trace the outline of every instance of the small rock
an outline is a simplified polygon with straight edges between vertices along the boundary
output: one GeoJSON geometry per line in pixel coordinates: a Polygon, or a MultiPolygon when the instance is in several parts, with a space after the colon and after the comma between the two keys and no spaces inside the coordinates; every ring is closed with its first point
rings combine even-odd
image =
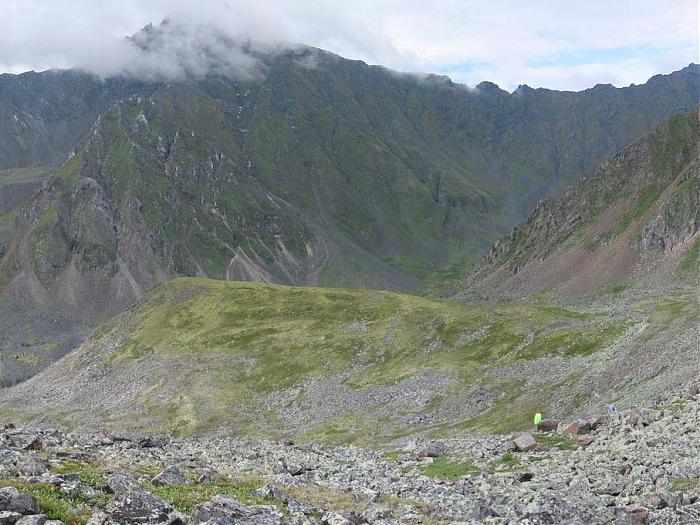
{"type": "Polygon", "coordinates": [[[111,434],[110,437],[111,441],[115,443],[130,443],[133,441],[132,438],[126,435],[120,434],[111,434]]]}
{"type": "Polygon", "coordinates": [[[155,524],[168,522],[168,518],[172,508],[164,501],[145,490],[134,490],[117,496],[114,501],[105,509],[109,516],[120,524],[141,523],[155,524]]]}
{"type": "Polygon", "coordinates": [[[634,427],[638,424],[639,420],[639,415],[637,411],[633,409],[631,409],[628,414],[627,417],[627,421],[630,426],[634,427]]]}
{"type": "Polygon", "coordinates": [[[560,421],[556,419],[543,419],[537,426],[537,430],[541,432],[553,432],[557,430],[559,425],[560,421]]]}
{"type": "Polygon", "coordinates": [[[38,433],[23,431],[18,431],[10,434],[6,435],[6,439],[9,445],[15,449],[28,451],[31,450],[37,451],[43,449],[43,444],[38,433]]]}
{"type": "Polygon", "coordinates": [[[577,444],[581,446],[587,446],[591,444],[595,441],[595,438],[589,435],[582,435],[577,438],[577,444]]]}
{"type": "Polygon", "coordinates": [[[514,440],[513,442],[517,450],[523,452],[532,450],[537,447],[537,443],[533,436],[527,433],[523,434],[514,440]]]}
{"type": "Polygon", "coordinates": [[[48,463],[32,454],[30,455],[23,455],[21,459],[17,463],[17,468],[20,474],[24,476],[40,476],[49,471],[48,463]]]}
{"type": "Polygon", "coordinates": [[[284,466],[285,470],[291,475],[294,476],[298,476],[304,473],[307,470],[302,465],[294,463],[285,463],[284,466]]]}
{"type": "Polygon", "coordinates": [[[206,483],[212,481],[213,477],[211,473],[209,472],[205,472],[201,474],[200,474],[196,481],[199,483],[206,483]]]}
{"type": "Polygon", "coordinates": [[[74,481],[68,481],[60,483],[60,491],[72,498],[76,497],[80,494],[81,490],[81,482],[78,480],[74,481]]]}
{"type": "Polygon", "coordinates": [[[640,499],[640,503],[644,506],[648,508],[659,509],[663,508],[665,504],[659,495],[653,492],[643,495],[640,499]]]}
{"type": "Polygon", "coordinates": [[[607,425],[608,421],[608,416],[605,415],[601,416],[588,416],[587,421],[591,430],[595,430],[603,426],[607,425]]]}
{"type": "Polygon", "coordinates": [[[627,509],[627,516],[626,523],[630,525],[643,525],[648,523],[649,517],[649,512],[646,508],[638,506],[632,506],[627,509]]]}
{"type": "Polygon", "coordinates": [[[47,521],[47,517],[42,514],[37,515],[25,516],[16,521],[16,525],[44,525],[47,521]]]}
{"type": "Polygon", "coordinates": [[[172,466],[167,468],[154,477],[151,481],[154,485],[160,486],[167,485],[178,485],[188,483],[189,481],[182,473],[178,468],[172,466]]]}
{"type": "Polygon", "coordinates": [[[107,525],[109,522],[109,516],[105,513],[101,511],[95,511],[85,525],[107,525]]]}
{"type": "Polygon", "coordinates": [[[270,498],[275,499],[281,501],[286,501],[287,497],[275,484],[270,484],[262,488],[254,490],[251,495],[255,497],[270,498]]]}
{"type": "Polygon", "coordinates": [[[371,503],[377,503],[380,499],[380,495],[377,491],[370,489],[366,487],[363,487],[357,490],[362,500],[371,503]]]}
{"type": "Polygon", "coordinates": [[[632,471],[632,466],[628,463],[622,463],[617,469],[618,472],[623,475],[627,475],[631,473],[632,471]]]}
{"type": "Polygon", "coordinates": [[[423,449],[419,452],[418,457],[423,457],[436,458],[444,454],[445,454],[446,449],[443,443],[432,443],[423,449]]]}
{"type": "Polygon", "coordinates": [[[625,487],[625,483],[623,478],[618,477],[614,476],[609,476],[611,477],[604,478],[598,486],[594,488],[594,493],[598,495],[605,495],[616,496],[620,495],[623,491],[625,487]]]}
{"type": "Polygon", "coordinates": [[[381,507],[370,507],[363,512],[361,516],[364,520],[371,525],[380,520],[384,520],[391,517],[391,511],[385,508],[381,507]]]}
{"type": "Polygon", "coordinates": [[[6,487],[1,489],[0,490],[0,510],[15,512],[25,515],[39,514],[39,508],[36,499],[30,494],[20,492],[14,487],[6,487]]]}
{"type": "Polygon", "coordinates": [[[107,485],[106,490],[109,493],[118,494],[122,494],[127,492],[135,488],[135,484],[133,480],[121,473],[117,473],[112,475],[108,477],[106,481],[107,485]]]}
{"type": "Polygon", "coordinates": [[[579,424],[578,420],[574,421],[573,421],[563,428],[562,433],[564,435],[568,437],[574,436],[575,435],[579,433],[579,424]]]}
{"type": "Polygon", "coordinates": [[[168,437],[164,436],[146,436],[141,438],[137,441],[137,445],[142,448],[161,448],[167,445],[170,441],[168,437]]]}
{"type": "Polygon", "coordinates": [[[192,525],[197,525],[207,523],[215,523],[219,524],[230,523],[236,525],[281,525],[283,516],[277,507],[269,505],[245,505],[233,498],[225,496],[215,496],[211,501],[197,507],[193,512],[191,518],[192,525]]]}
{"type": "Polygon", "coordinates": [[[356,525],[354,523],[342,515],[336,512],[328,511],[321,516],[321,522],[325,525],[356,525]]]}
{"type": "Polygon", "coordinates": [[[0,525],[14,525],[21,518],[21,514],[11,511],[0,511],[0,525]]]}
{"type": "Polygon", "coordinates": [[[318,511],[313,506],[306,503],[300,501],[295,498],[287,495],[285,501],[287,509],[291,512],[296,512],[308,514],[318,511]]]}

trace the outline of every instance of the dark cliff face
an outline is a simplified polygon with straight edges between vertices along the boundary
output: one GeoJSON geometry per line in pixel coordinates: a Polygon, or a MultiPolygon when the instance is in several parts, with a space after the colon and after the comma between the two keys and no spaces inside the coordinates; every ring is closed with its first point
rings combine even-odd
{"type": "Polygon", "coordinates": [[[16,75],[0,74],[0,170],[32,166],[59,165],[65,161],[72,150],[94,123],[98,115],[120,98],[149,89],[145,84],[131,79],[116,78],[103,81],[87,73],[71,70],[56,70],[39,73],[32,72],[16,75]]]}
{"type": "Polygon", "coordinates": [[[699,112],[677,115],[607,161],[566,192],[540,202],[530,218],[493,246],[483,263],[470,277],[470,284],[476,292],[516,297],[548,292],[564,297],[636,288],[657,290],[684,282],[696,282],[700,270],[698,257],[700,218],[700,165],[698,161],[700,137],[699,112]]]}
{"type": "MultiPolygon", "coordinates": [[[[578,179],[587,170],[675,112],[695,106],[700,85],[697,65],[623,90],[602,86],[578,93],[523,89],[511,94],[487,85],[473,91],[441,77],[415,78],[304,47],[296,51],[261,57],[263,77],[241,81],[214,75],[176,82],[141,82],[123,77],[103,80],[75,71],[0,75],[0,177],[0,283],[12,349],[27,341],[22,326],[40,317],[52,328],[45,333],[73,333],[74,328],[122,310],[155,284],[174,276],[203,275],[215,278],[429,291],[450,289],[463,281],[465,269],[480,258],[491,243],[525,216],[537,200],[578,179]],[[11,320],[22,313],[22,324],[11,320]]],[[[34,337],[30,345],[44,345],[43,337],[34,337]]]]}

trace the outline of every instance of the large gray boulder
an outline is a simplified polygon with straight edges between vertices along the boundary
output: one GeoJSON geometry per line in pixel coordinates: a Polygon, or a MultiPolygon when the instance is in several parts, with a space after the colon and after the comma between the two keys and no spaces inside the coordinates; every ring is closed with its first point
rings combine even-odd
{"type": "Polygon", "coordinates": [[[0,489],[0,511],[5,511],[16,512],[23,515],[39,514],[39,508],[36,499],[30,494],[20,492],[14,487],[7,487],[0,489]]]}
{"type": "Polygon", "coordinates": [[[246,505],[231,497],[218,495],[208,502],[196,508],[192,514],[192,525],[207,524],[228,525],[229,523],[237,525],[282,525],[283,514],[277,507],[269,505],[246,505]]]}
{"type": "Polygon", "coordinates": [[[21,430],[9,432],[3,436],[4,440],[10,447],[21,450],[41,450],[43,446],[39,432],[21,430]]]}
{"type": "Polygon", "coordinates": [[[537,443],[533,436],[529,434],[525,433],[513,440],[513,442],[517,450],[523,452],[532,450],[537,447],[537,443]]]}
{"type": "Polygon", "coordinates": [[[136,483],[131,477],[120,473],[116,473],[106,478],[106,491],[115,494],[123,494],[136,488],[136,483]]]}
{"type": "Polygon", "coordinates": [[[11,511],[0,511],[0,525],[15,525],[18,520],[21,516],[19,513],[11,511]]]}
{"type": "Polygon", "coordinates": [[[123,525],[140,524],[169,524],[174,525],[182,522],[169,504],[145,490],[133,490],[117,496],[114,501],[105,509],[111,520],[123,525]]]}
{"type": "Polygon", "coordinates": [[[152,483],[155,485],[176,485],[185,484],[189,482],[189,481],[177,467],[172,466],[167,468],[161,472],[152,479],[152,483]]]}

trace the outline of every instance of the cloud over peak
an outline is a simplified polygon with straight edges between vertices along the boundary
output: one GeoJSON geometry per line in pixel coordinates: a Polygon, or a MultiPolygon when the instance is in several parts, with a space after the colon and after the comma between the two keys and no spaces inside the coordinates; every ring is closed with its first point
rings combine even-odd
{"type": "Polygon", "coordinates": [[[509,90],[521,84],[558,89],[582,89],[601,82],[619,85],[645,81],[651,75],[679,68],[698,59],[698,5],[696,0],[633,0],[577,2],[506,0],[485,3],[468,0],[437,0],[429,5],[420,0],[229,0],[89,0],[1,0],[0,5],[0,72],[80,66],[103,76],[121,73],[150,77],[195,76],[211,71],[240,76],[259,74],[255,48],[278,49],[283,41],[312,45],[348,57],[404,71],[447,74],[454,80],[472,85],[487,79],[509,90]],[[168,18],[170,24],[153,26],[140,32],[138,28],[168,18]],[[140,38],[153,38],[152,47],[138,46],[140,38]]]}

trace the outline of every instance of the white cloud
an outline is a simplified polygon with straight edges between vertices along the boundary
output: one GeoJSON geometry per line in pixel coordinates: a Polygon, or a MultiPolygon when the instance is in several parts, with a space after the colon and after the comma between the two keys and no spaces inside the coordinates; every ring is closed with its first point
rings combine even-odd
{"type": "MultiPolygon", "coordinates": [[[[560,89],[582,89],[599,82],[623,85],[642,82],[654,73],[671,71],[698,59],[698,0],[591,0],[584,2],[545,0],[516,0],[487,2],[468,0],[355,0],[351,3],[328,0],[96,0],[1,0],[0,71],[79,66],[107,74],[139,63],[141,68],[166,72],[172,60],[144,61],[122,38],[150,22],[157,23],[165,17],[188,20],[194,26],[207,23],[239,39],[252,38],[261,42],[300,42],[324,48],[350,58],[357,58],[405,71],[445,73],[470,85],[489,79],[510,90],[521,83],[560,89]]],[[[190,38],[201,38],[201,32],[193,32],[181,40],[180,55],[189,49],[190,38]]],[[[246,57],[241,54],[234,62],[244,64],[246,57]]]]}

